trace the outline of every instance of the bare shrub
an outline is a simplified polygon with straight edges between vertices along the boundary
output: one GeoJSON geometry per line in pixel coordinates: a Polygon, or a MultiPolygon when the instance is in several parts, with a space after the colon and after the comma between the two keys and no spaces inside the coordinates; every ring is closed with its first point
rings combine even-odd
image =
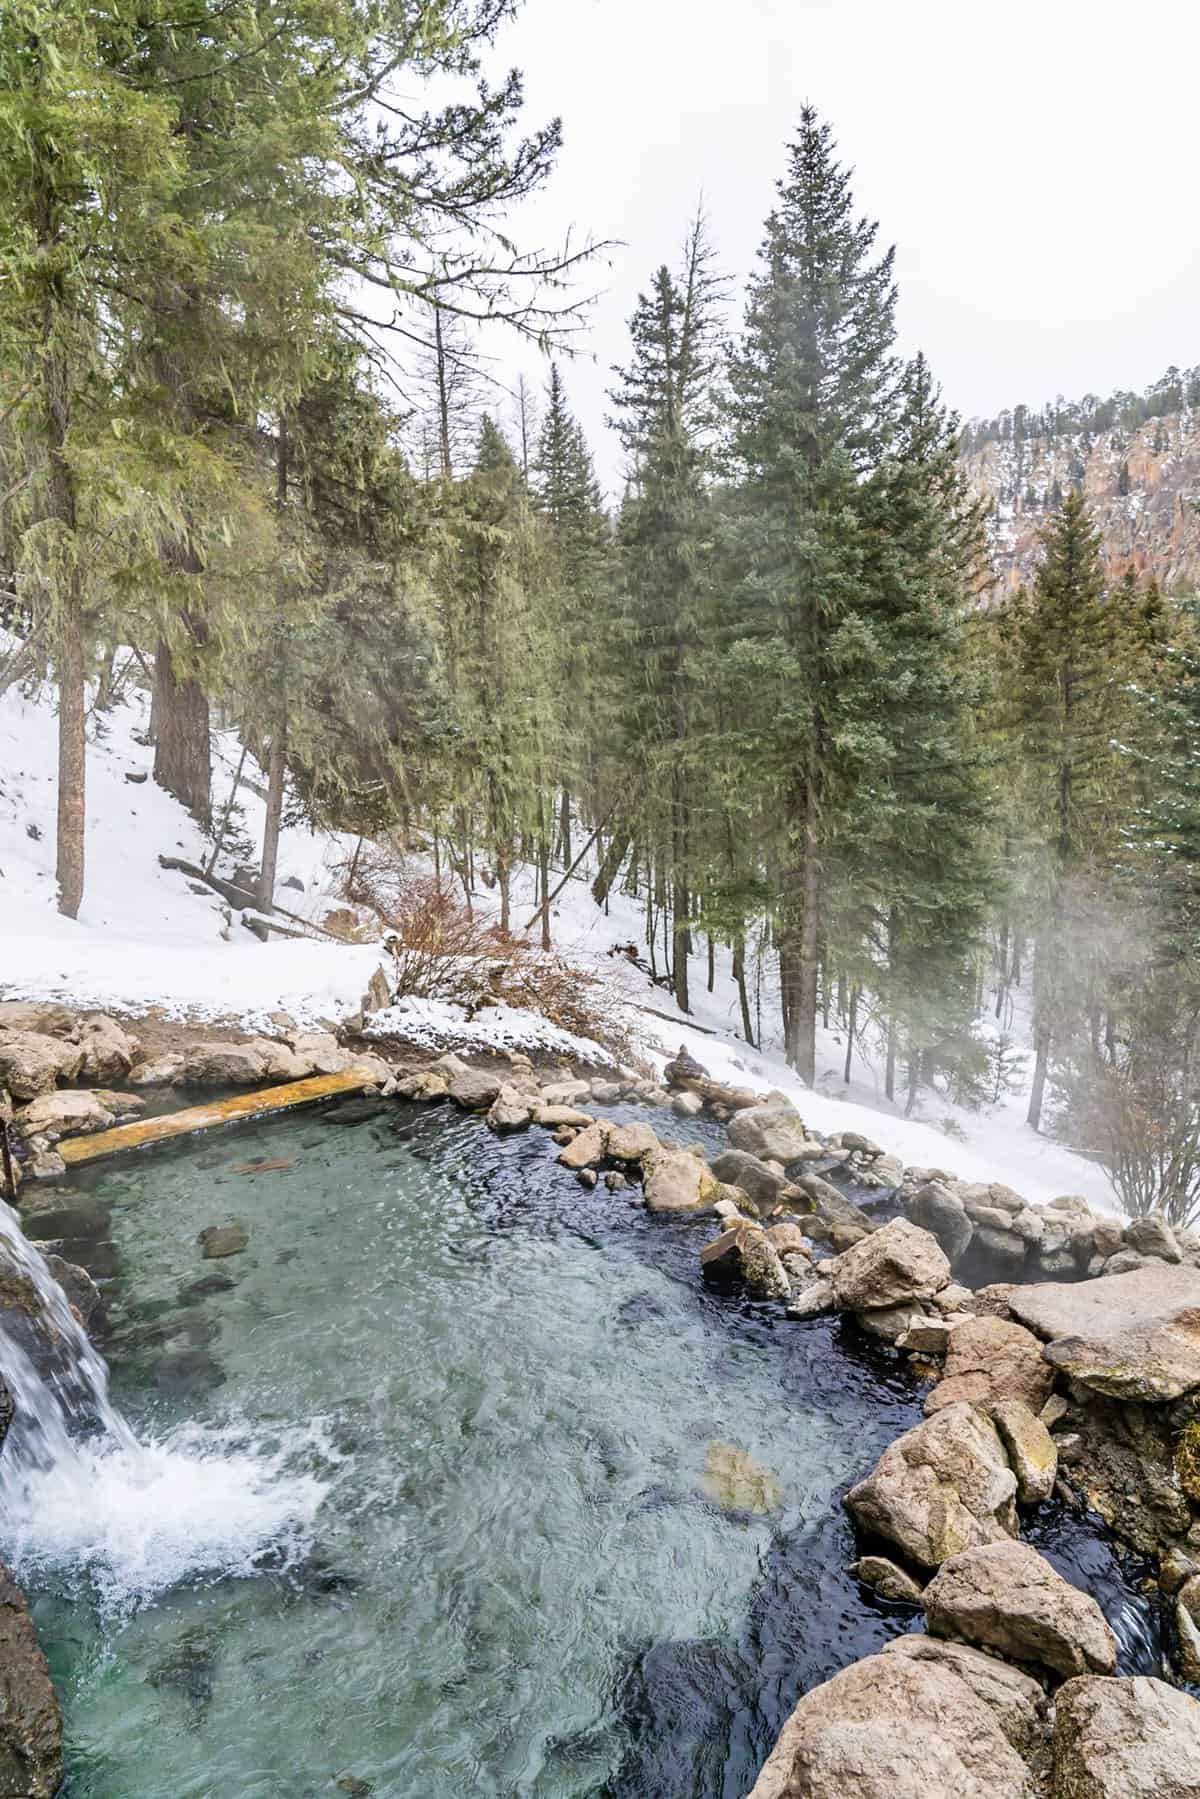
{"type": "Polygon", "coordinates": [[[1175,1225],[1186,1226],[1200,1218],[1200,1096],[1165,1058],[1142,1056],[1108,1072],[1101,1087],[1105,1098],[1100,1120],[1109,1175],[1125,1210],[1136,1217],[1160,1211],[1175,1225]]]}
{"type": "Polygon", "coordinates": [[[611,984],[520,937],[514,937],[467,907],[445,883],[382,852],[361,860],[345,897],[378,917],[393,965],[391,983],[396,996],[438,999],[465,1006],[471,1015],[488,1005],[503,1004],[533,1012],[565,1032],[596,1041],[620,1062],[649,1073],[644,1050],[630,1024],[621,995],[611,984]]]}

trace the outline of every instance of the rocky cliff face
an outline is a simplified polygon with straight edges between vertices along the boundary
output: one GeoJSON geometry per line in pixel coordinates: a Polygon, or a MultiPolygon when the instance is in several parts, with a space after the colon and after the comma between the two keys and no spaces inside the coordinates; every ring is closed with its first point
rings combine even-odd
{"type": "Polygon", "coordinates": [[[993,507],[988,532],[997,591],[1005,595],[1030,580],[1039,556],[1038,532],[1070,486],[1080,483],[1102,537],[1107,567],[1115,578],[1130,568],[1156,575],[1167,593],[1200,592],[1200,407],[1184,407],[1131,429],[1035,431],[1027,435],[1008,432],[965,449],[963,459],[973,489],[993,507]]]}

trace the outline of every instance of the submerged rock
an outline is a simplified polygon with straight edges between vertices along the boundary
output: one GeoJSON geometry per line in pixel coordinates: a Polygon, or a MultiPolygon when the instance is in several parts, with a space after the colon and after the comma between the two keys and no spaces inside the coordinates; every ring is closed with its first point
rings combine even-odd
{"type": "Polygon", "coordinates": [[[1056,1694],[1054,1769],[1056,1799],[1196,1799],[1200,1763],[1200,1703],[1155,1678],[1109,1679],[1084,1676],[1067,1681],[1056,1694]]]}
{"type": "Polygon", "coordinates": [[[783,1491],[781,1483],[773,1473],[755,1461],[748,1452],[729,1442],[715,1440],[709,1444],[702,1484],[703,1491],[724,1510],[765,1515],[778,1509],[782,1502],[783,1491]]]}
{"type": "Polygon", "coordinates": [[[244,1227],[236,1222],[227,1225],[207,1227],[200,1232],[197,1240],[206,1259],[220,1259],[240,1253],[248,1246],[248,1234],[244,1227]]]}
{"type": "Polygon", "coordinates": [[[953,1668],[935,1661],[879,1654],[865,1658],[806,1694],[791,1714],[748,1799],[931,1799],[935,1795],[956,1799],[1033,1799],[1035,1789],[1028,1768],[1005,1736],[992,1709],[953,1668]]]}
{"type": "Polygon", "coordinates": [[[922,1588],[912,1576],[888,1558],[877,1555],[866,1555],[851,1565],[849,1571],[857,1579],[887,1600],[920,1607],[922,1599],[922,1588]]]}
{"type": "Polygon", "coordinates": [[[950,1406],[898,1438],[883,1453],[871,1474],[849,1491],[845,1502],[861,1529],[896,1544],[908,1560],[924,1568],[935,1568],[967,1547],[1005,1541],[1016,1529],[1015,1499],[1017,1483],[996,1430],[988,1418],[967,1403],[950,1406]]]}
{"type": "Polygon", "coordinates": [[[925,1590],[923,1599],[928,1625],[932,1634],[961,1639],[1024,1663],[1035,1664],[1063,1676],[1114,1671],[1118,1644],[1096,1601],[1063,1579],[1039,1552],[1024,1542],[1002,1541],[975,1546],[949,1558],[925,1590]]]}

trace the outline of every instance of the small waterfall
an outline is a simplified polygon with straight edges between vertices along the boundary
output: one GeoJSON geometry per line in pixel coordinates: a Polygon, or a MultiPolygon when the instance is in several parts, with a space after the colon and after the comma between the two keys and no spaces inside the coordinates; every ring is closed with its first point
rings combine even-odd
{"type": "Polygon", "coordinates": [[[0,1201],[0,1292],[6,1285],[15,1302],[0,1312],[0,1375],[13,1400],[13,1417],[0,1456],[0,1553],[23,1578],[50,1572],[85,1579],[106,1609],[132,1610],[174,1584],[203,1575],[242,1575],[257,1572],[268,1555],[274,1568],[303,1557],[310,1547],[332,1457],[317,1424],[278,1432],[267,1442],[243,1425],[180,1425],[157,1440],[142,1440],[111,1402],[107,1365],[87,1337],[41,1253],[25,1237],[13,1209],[0,1201]]]}

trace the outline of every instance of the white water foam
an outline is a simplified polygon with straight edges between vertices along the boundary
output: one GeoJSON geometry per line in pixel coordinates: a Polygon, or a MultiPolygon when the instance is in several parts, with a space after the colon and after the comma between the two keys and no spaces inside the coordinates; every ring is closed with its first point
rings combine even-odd
{"type": "Polygon", "coordinates": [[[40,1252],[23,1236],[16,1213],[0,1203],[0,1255],[37,1294],[25,1344],[8,1328],[0,1330],[0,1374],[14,1401],[14,1420],[0,1456],[0,1549],[20,1578],[52,1571],[86,1578],[104,1610],[134,1611],[177,1583],[206,1576],[248,1575],[259,1570],[265,1556],[276,1569],[294,1565],[312,1548],[316,1516],[329,1485],[313,1468],[337,1460],[316,1424],[258,1440],[243,1426],[180,1426],[157,1441],[141,1441],[109,1399],[107,1367],[86,1336],[40,1252]]]}

